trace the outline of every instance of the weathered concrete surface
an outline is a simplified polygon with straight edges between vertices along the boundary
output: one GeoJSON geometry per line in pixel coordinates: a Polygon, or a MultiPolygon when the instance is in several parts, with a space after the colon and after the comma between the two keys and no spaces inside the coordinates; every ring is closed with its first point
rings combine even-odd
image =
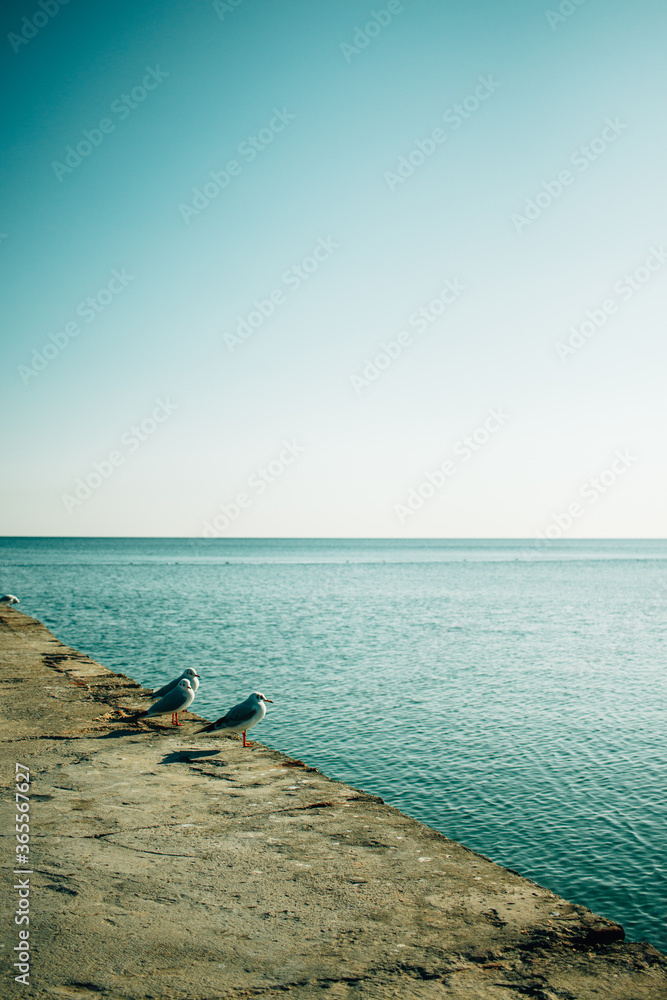
{"type": "MultiPolygon", "coordinates": [[[[31,769],[30,941],[33,953],[29,988],[13,982],[12,957],[3,966],[0,995],[46,998],[177,998],[181,1000],[256,997],[404,1000],[526,1000],[658,1000],[667,996],[667,959],[649,945],[623,944],[621,928],[492,863],[371,797],[259,744],[245,751],[237,738],[191,737],[193,715],[184,713],[185,728],[173,731],[168,720],[136,724],[126,721],[131,709],[145,706],[139,686],[60,644],[42,625],[10,608],[0,614],[2,772],[10,792],[2,813],[3,912],[15,911],[13,780],[17,760],[31,769]]],[[[19,932],[11,917],[2,922],[4,955],[13,955],[19,932]]]]}

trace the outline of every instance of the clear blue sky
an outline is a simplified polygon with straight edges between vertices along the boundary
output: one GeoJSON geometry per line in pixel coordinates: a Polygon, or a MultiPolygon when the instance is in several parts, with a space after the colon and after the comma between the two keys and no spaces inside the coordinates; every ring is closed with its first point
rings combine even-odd
{"type": "Polygon", "coordinates": [[[655,0],[567,3],[489,2],[257,0],[193,4],[44,2],[25,1],[2,11],[5,182],[0,220],[2,267],[3,512],[0,533],[25,535],[136,535],[547,537],[664,536],[667,483],[664,442],[667,276],[664,127],[667,9],[655,0]]]}

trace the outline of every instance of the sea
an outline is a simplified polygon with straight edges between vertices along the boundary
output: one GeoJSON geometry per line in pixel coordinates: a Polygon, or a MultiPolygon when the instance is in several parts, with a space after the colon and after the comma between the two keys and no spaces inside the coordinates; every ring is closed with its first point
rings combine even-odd
{"type": "Polygon", "coordinates": [[[43,622],[62,641],[148,686],[157,687],[192,665],[202,677],[193,710],[212,721],[256,689],[272,699],[266,717],[251,736],[370,793],[477,852],[624,926],[628,940],[646,940],[667,951],[667,771],[666,678],[667,540],[497,540],[50,538],[0,538],[0,592],[18,595],[21,610],[43,622]]]}

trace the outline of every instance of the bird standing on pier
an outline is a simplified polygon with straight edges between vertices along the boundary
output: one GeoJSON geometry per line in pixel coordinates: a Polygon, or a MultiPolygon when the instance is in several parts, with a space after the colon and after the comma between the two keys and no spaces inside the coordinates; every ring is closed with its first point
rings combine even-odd
{"type": "Polygon", "coordinates": [[[142,718],[171,713],[173,726],[181,726],[178,720],[178,712],[186,710],[192,703],[196,694],[192,688],[188,679],[183,678],[169,692],[146,711],[138,713],[133,717],[133,721],[142,718]]]}
{"type": "Polygon", "coordinates": [[[10,594],[6,594],[0,597],[0,603],[10,605],[16,604],[20,603],[18,598],[10,594]]]}
{"type": "Polygon", "coordinates": [[[262,720],[266,713],[266,703],[272,703],[272,701],[259,692],[254,692],[243,702],[238,704],[228,711],[226,715],[222,717],[215,722],[195,732],[195,735],[202,733],[221,734],[242,733],[244,748],[249,745],[246,740],[246,732],[262,720]]]}
{"type": "Polygon", "coordinates": [[[161,698],[175,688],[182,679],[187,679],[195,693],[198,691],[200,675],[192,668],[186,668],[180,675],[166,684],[158,690],[147,696],[157,698],[161,698]]]}

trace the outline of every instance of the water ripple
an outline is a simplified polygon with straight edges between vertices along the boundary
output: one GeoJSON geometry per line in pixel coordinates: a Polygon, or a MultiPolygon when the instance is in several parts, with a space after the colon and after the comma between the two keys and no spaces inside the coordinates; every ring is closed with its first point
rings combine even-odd
{"type": "Polygon", "coordinates": [[[13,540],[1,541],[4,589],[22,596],[21,608],[46,622],[62,640],[148,684],[160,684],[190,664],[203,675],[196,710],[212,718],[256,688],[275,700],[257,736],[263,741],[313,763],[327,773],[365,789],[468,846],[623,924],[630,939],[646,938],[665,950],[667,812],[665,804],[665,543],[570,543],[536,559],[526,543],[263,542],[259,540],[208,546],[200,540],[13,540]]]}

